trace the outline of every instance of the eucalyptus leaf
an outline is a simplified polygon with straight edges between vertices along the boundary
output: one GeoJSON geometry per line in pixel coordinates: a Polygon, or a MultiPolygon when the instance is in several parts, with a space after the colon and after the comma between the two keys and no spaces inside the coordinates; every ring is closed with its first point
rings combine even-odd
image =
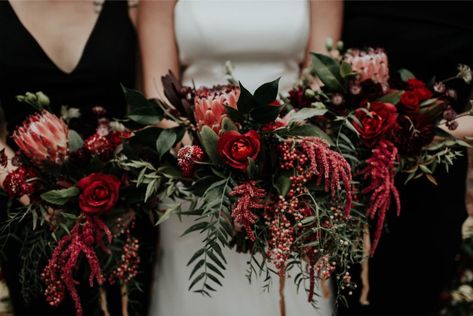
{"type": "Polygon", "coordinates": [[[138,107],[140,108],[136,108],[129,113],[127,117],[133,121],[139,124],[144,125],[155,125],[159,123],[163,118],[163,112],[159,110],[157,109],[159,108],[147,107],[138,107]]]}
{"type": "Polygon", "coordinates": [[[70,152],[75,152],[79,149],[82,148],[84,142],[80,135],[74,130],[70,129],[69,128],[68,138],[69,144],[69,148],[70,152]]]}
{"type": "Polygon", "coordinates": [[[207,126],[203,126],[202,131],[201,129],[200,136],[201,142],[205,150],[205,151],[211,160],[211,161],[215,163],[219,163],[221,160],[217,150],[218,136],[211,128],[207,126]]]}
{"type": "Polygon", "coordinates": [[[238,129],[234,122],[229,118],[228,117],[224,117],[222,120],[221,127],[222,131],[226,132],[227,131],[238,131],[238,129]]]}

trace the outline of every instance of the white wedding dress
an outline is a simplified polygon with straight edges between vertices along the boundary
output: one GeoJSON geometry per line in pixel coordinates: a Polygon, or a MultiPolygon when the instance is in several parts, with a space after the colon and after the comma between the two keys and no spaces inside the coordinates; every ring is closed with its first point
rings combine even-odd
{"type": "MultiPolygon", "coordinates": [[[[175,10],[175,28],[181,63],[184,67],[183,84],[196,86],[226,83],[225,74],[225,61],[231,61],[234,67],[234,77],[252,92],[262,83],[273,80],[281,76],[280,91],[288,91],[297,79],[308,41],[309,25],[309,2],[299,0],[182,0],[177,2],[175,10]]],[[[180,237],[185,230],[192,224],[192,218],[183,218],[182,222],[175,216],[160,226],[160,253],[156,268],[151,310],[150,316],[267,316],[279,315],[278,277],[273,275],[273,285],[269,294],[262,289],[263,280],[254,279],[250,285],[245,276],[249,256],[226,250],[225,255],[228,263],[223,284],[211,298],[188,291],[189,282],[188,278],[192,268],[186,265],[193,253],[199,248],[202,238],[198,233],[180,237]]],[[[319,308],[315,309],[309,304],[304,290],[297,294],[293,279],[288,279],[285,289],[287,316],[321,315],[326,316],[332,315],[332,302],[327,299],[319,298],[319,308]]]]}

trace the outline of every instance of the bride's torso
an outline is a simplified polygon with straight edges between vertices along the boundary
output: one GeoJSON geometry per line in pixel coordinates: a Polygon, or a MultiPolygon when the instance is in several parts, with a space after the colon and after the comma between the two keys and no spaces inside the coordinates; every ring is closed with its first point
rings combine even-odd
{"type": "Polygon", "coordinates": [[[309,36],[309,3],[305,0],[182,0],[177,2],[175,10],[175,30],[181,64],[184,68],[183,75],[183,82],[187,84],[194,82],[197,86],[225,83],[225,62],[230,61],[234,67],[234,77],[252,91],[259,85],[282,76],[280,83],[281,91],[287,91],[296,80],[300,71],[300,65],[304,58],[309,36]]]}

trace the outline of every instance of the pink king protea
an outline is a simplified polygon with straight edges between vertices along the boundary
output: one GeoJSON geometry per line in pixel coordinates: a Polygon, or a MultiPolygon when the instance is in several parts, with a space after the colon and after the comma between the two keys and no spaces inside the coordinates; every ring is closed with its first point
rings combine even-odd
{"type": "Polygon", "coordinates": [[[67,159],[69,154],[68,147],[68,128],[64,121],[51,113],[44,110],[31,116],[13,133],[13,138],[23,154],[25,155],[37,164],[41,164],[47,161],[57,164],[60,164],[67,159]]]}
{"type": "Polygon", "coordinates": [[[237,102],[241,91],[236,87],[231,85],[227,85],[225,86],[217,86],[211,89],[204,88],[197,90],[194,101],[195,105],[194,114],[199,130],[205,125],[210,127],[217,133],[219,133],[221,126],[221,121],[225,116],[226,110],[225,105],[237,109],[237,102]]]}
{"type": "Polygon", "coordinates": [[[352,70],[359,75],[359,81],[362,82],[370,79],[375,82],[383,85],[387,85],[389,79],[389,75],[388,60],[386,53],[381,49],[370,49],[366,51],[354,49],[347,51],[344,57],[344,61],[348,63],[352,66],[352,70]]]}

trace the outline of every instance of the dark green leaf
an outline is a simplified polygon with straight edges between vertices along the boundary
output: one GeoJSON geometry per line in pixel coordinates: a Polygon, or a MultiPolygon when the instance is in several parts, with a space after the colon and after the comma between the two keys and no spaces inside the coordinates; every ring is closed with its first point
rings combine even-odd
{"type": "Polygon", "coordinates": [[[240,95],[237,103],[238,111],[242,114],[244,114],[249,112],[258,104],[253,96],[240,82],[240,95]]]}
{"type": "Polygon", "coordinates": [[[242,114],[237,110],[231,107],[227,106],[225,106],[226,110],[227,115],[228,113],[229,118],[235,122],[240,122],[244,120],[244,118],[242,114]]]}
{"type": "Polygon", "coordinates": [[[292,127],[287,131],[287,135],[292,136],[312,136],[319,137],[323,139],[328,142],[331,146],[334,144],[333,141],[330,136],[329,136],[322,130],[318,127],[313,125],[307,124],[303,125],[295,125],[292,127]]]}
{"type": "Polygon", "coordinates": [[[163,114],[157,108],[149,107],[140,107],[135,109],[128,114],[128,118],[137,123],[143,125],[155,125],[159,123],[162,119],[163,118],[163,114]]]}
{"type": "Polygon", "coordinates": [[[215,266],[209,262],[208,261],[207,266],[208,268],[220,276],[220,277],[225,278],[222,272],[215,266]]]}
{"type": "Polygon", "coordinates": [[[288,192],[290,188],[291,184],[291,181],[288,176],[284,175],[279,175],[275,181],[274,185],[278,191],[280,195],[285,196],[288,192]]]}
{"type": "Polygon", "coordinates": [[[56,190],[52,190],[41,194],[41,198],[45,201],[52,204],[59,205],[64,205],[72,198],[76,196],[80,193],[80,191],[76,186],[75,188],[74,186],[66,189],[56,190]]]}
{"type": "Polygon", "coordinates": [[[205,229],[207,228],[209,224],[206,222],[201,222],[197,223],[188,228],[181,236],[184,236],[192,232],[205,229]]]}
{"type": "Polygon", "coordinates": [[[138,108],[145,107],[149,107],[149,105],[148,101],[142,93],[137,90],[127,88],[122,85],[121,84],[122,88],[123,92],[124,92],[127,103],[130,107],[130,111],[134,112],[133,111],[138,108]]]}
{"type": "Polygon", "coordinates": [[[250,157],[248,157],[248,161],[247,172],[250,179],[254,179],[256,175],[257,171],[257,168],[254,160],[250,157]]]}
{"type": "Polygon", "coordinates": [[[406,82],[410,79],[415,79],[415,75],[413,73],[406,69],[401,69],[398,71],[400,75],[402,81],[406,82]]]}
{"type": "Polygon", "coordinates": [[[282,109],[282,106],[267,105],[265,106],[261,106],[256,108],[251,112],[251,116],[255,119],[255,121],[261,124],[265,124],[265,123],[273,121],[277,118],[279,114],[282,109]]]}
{"type": "Polygon", "coordinates": [[[218,137],[216,133],[209,127],[204,125],[200,133],[201,142],[204,148],[206,153],[213,162],[216,163],[220,162],[221,160],[217,150],[218,137]]]}
{"type": "Polygon", "coordinates": [[[219,259],[213,252],[214,251],[208,251],[207,254],[212,261],[218,265],[221,269],[225,270],[225,267],[219,259]]]}
{"type": "Polygon", "coordinates": [[[208,275],[207,273],[208,278],[210,279],[217,284],[221,286],[223,286],[221,282],[213,275],[209,273],[208,275]]]}
{"type": "Polygon", "coordinates": [[[191,283],[188,289],[190,291],[198,282],[204,278],[205,274],[206,273],[203,273],[201,274],[194,279],[191,283]]]}
{"type": "Polygon", "coordinates": [[[265,83],[256,89],[254,96],[259,106],[265,106],[271,103],[276,100],[278,93],[278,86],[280,78],[277,78],[276,80],[269,82],[265,83]]]}
{"type": "Polygon", "coordinates": [[[160,158],[172,148],[177,139],[177,135],[175,130],[171,129],[163,129],[158,138],[156,142],[156,148],[160,158]]]}
{"type": "Polygon", "coordinates": [[[189,275],[189,280],[192,279],[192,278],[194,275],[199,269],[200,268],[204,265],[205,261],[206,260],[202,259],[198,261],[195,265],[191,272],[190,277],[189,275]]]}
{"type": "Polygon", "coordinates": [[[313,57],[312,60],[312,68],[315,73],[324,84],[326,89],[330,91],[343,91],[342,79],[340,75],[340,67],[338,63],[334,58],[324,55],[315,53],[311,53],[313,57]]]}
{"type": "Polygon", "coordinates": [[[194,254],[191,258],[187,264],[187,266],[191,265],[192,263],[204,253],[205,249],[203,248],[200,249],[196,252],[194,254]]]}
{"type": "Polygon", "coordinates": [[[378,99],[379,102],[383,102],[387,103],[396,104],[400,101],[401,96],[403,93],[403,91],[394,91],[392,92],[391,92],[378,99]]]}

